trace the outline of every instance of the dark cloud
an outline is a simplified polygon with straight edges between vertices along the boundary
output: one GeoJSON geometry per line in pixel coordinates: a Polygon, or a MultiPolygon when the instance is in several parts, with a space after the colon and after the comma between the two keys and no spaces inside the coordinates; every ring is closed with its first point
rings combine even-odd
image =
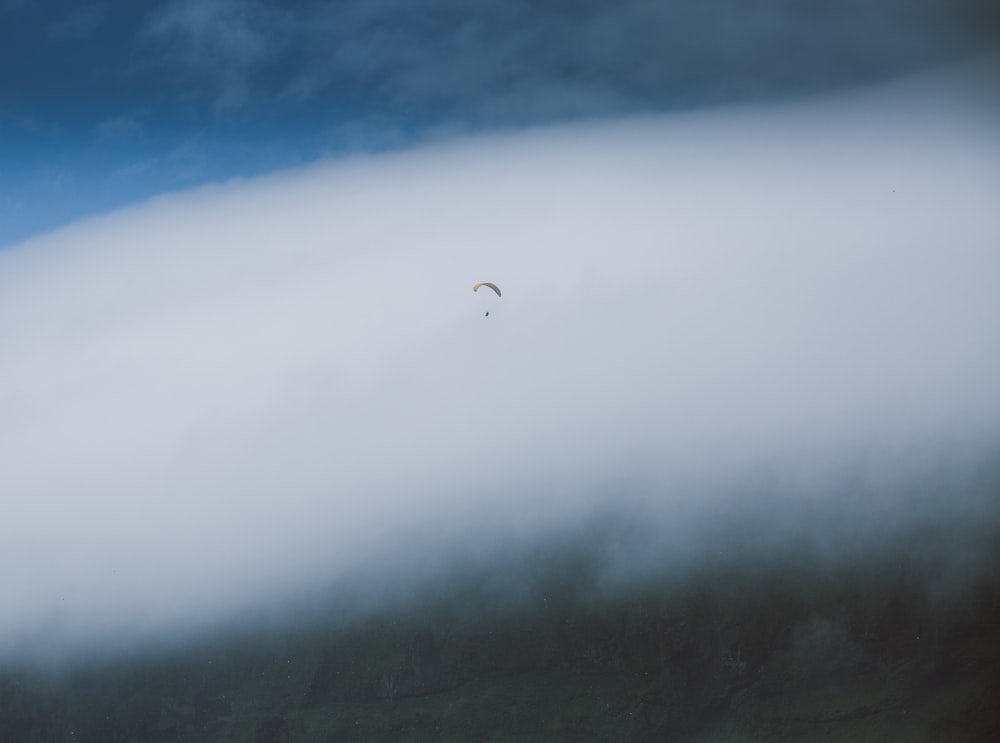
{"type": "Polygon", "coordinates": [[[0,154],[7,170],[3,186],[27,205],[19,214],[0,210],[0,245],[72,218],[182,186],[165,171],[123,196],[110,184],[113,173],[133,172],[132,163],[160,160],[191,138],[219,143],[202,172],[204,181],[244,176],[350,149],[375,150],[434,135],[577,118],[669,110],[805,94],[881,79],[982,51],[997,42],[1000,12],[987,0],[900,0],[803,3],[792,0],[713,0],[534,1],[368,0],[278,2],[273,0],[162,0],[141,4],[110,0],[82,4],[59,0],[43,4],[6,1],[0,7],[0,154]],[[72,191],[56,206],[30,194],[40,171],[56,166],[90,187],[72,191]],[[140,125],[127,147],[108,135],[108,122],[129,120],[140,125]],[[284,151],[284,159],[247,153],[284,151]],[[15,122],[38,122],[30,131],[15,122]]]}
{"type": "Polygon", "coordinates": [[[340,3],[273,4],[254,2],[176,0],[162,7],[144,27],[161,48],[160,63],[184,69],[190,83],[211,94],[217,105],[252,99],[341,102],[427,116],[439,112],[495,121],[524,121],[584,113],[606,113],[629,108],[666,108],[800,92],[891,75],[974,50],[992,40],[979,22],[990,17],[985,5],[974,2],[945,5],[931,1],[874,3],[856,1],[813,5],[777,0],[750,4],[729,0],[706,3],[693,0],[606,2],[459,2],[443,0],[415,5],[397,0],[352,0],[340,3]]]}
{"type": "Polygon", "coordinates": [[[196,103],[208,111],[303,103],[325,111],[392,110],[402,116],[448,114],[527,120],[584,112],[603,113],[627,107],[660,108],[791,93],[885,76],[974,51],[997,41],[997,10],[982,0],[801,3],[788,0],[697,2],[693,0],[615,2],[464,2],[437,0],[416,4],[392,0],[280,3],[269,0],[172,0],[141,5],[108,0],[85,5],[57,2],[44,7],[6,2],[2,77],[9,104],[59,109],[58,99],[68,93],[71,107],[102,99],[106,107],[152,101],[165,106],[196,103]]]}
{"type": "Polygon", "coordinates": [[[267,68],[277,63],[283,51],[295,38],[295,16],[279,7],[270,7],[262,3],[233,0],[182,0],[169,3],[156,12],[141,31],[140,38],[151,43],[161,54],[156,61],[166,69],[176,69],[184,76],[199,82],[198,86],[212,90],[215,107],[225,110],[239,107],[251,97],[262,93],[267,68]]]}

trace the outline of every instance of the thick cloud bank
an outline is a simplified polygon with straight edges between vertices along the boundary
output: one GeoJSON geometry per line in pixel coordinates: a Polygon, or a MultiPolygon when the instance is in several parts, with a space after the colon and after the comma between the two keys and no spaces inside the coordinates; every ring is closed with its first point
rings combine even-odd
{"type": "MultiPolygon", "coordinates": [[[[1000,210],[1000,115],[977,82],[997,72],[990,64],[966,77],[946,76],[809,104],[555,128],[344,162],[189,192],[72,227],[0,254],[0,494],[0,654],[9,656],[183,631],[296,595],[367,566],[459,561],[477,544],[512,543],[588,522],[596,513],[655,514],[683,550],[678,525],[741,509],[763,523],[787,522],[805,501],[837,498],[861,476],[865,492],[884,493],[940,471],[964,478],[995,451],[1000,420],[1000,210]],[[504,297],[470,290],[476,281],[496,281],[504,297]],[[765,487],[786,494],[747,505],[765,487]]],[[[864,512],[906,520],[912,513],[890,499],[864,512]]]]}

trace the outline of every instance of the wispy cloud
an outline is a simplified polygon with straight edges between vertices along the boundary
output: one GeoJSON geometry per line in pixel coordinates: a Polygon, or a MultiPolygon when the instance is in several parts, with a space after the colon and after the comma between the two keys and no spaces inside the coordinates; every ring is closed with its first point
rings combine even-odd
{"type": "Polygon", "coordinates": [[[68,189],[75,181],[75,177],[71,171],[57,166],[50,166],[41,170],[36,178],[37,185],[45,192],[51,195],[62,193],[68,189]]]}
{"type": "Polygon", "coordinates": [[[120,167],[112,173],[112,178],[126,181],[150,172],[157,167],[160,162],[160,158],[154,157],[128,162],[120,167]]]}
{"type": "Polygon", "coordinates": [[[139,118],[133,115],[117,115],[101,121],[97,126],[96,131],[98,140],[106,143],[119,141],[128,139],[141,133],[142,127],[139,118]]]}
{"type": "Polygon", "coordinates": [[[108,4],[101,2],[80,4],[53,23],[48,30],[50,37],[56,39],[64,38],[85,39],[91,37],[98,31],[101,24],[106,21],[106,15],[108,11],[108,4]]]}
{"type": "Polygon", "coordinates": [[[59,133],[63,130],[58,123],[34,115],[22,113],[0,113],[0,125],[16,132],[23,133],[37,133],[46,136],[51,136],[59,133]]]}
{"type": "Polygon", "coordinates": [[[239,106],[255,93],[256,80],[264,68],[274,63],[292,39],[290,24],[292,16],[278,5],[234,0],[176,0],[162,7],[150,20],[143,33],[144,38],[159,43],[164,50],[164,61],[169,65],[182,67],[213,88],[216,106],[224,110],[239,106]]]}

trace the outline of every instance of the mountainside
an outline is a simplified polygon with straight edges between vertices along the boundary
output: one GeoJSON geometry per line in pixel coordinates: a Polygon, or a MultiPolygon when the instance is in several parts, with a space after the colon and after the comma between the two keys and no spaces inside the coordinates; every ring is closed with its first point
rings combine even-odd
{"type": "MultiPolygon", "coordinates": [[[[703,560],[682,575],[655,573],[645,582],[612,589],[602,586],[599,550],[584,542],[532,550],[488,569],[471,569],[412,605],[386,606],[350,620],[326,610],[292,624],[251,628],[128,659],[85,663],[57,672],[6,671],[0,678],[0,739],[14,741],[244,741],[265,742],[443,740],[657,740],[992,741],[1000,734],[1000,586],[994,576],[980,576],[951,591],[943,587],[933,546],[949,536],[929,525],[922,534],[910,533],[845,559],[827,560],[817,551],[792,546],[751,562],[731,556],[703,560]]],[[[999,557],[997,530],[986,528],[966,545],[999,557]]]]}

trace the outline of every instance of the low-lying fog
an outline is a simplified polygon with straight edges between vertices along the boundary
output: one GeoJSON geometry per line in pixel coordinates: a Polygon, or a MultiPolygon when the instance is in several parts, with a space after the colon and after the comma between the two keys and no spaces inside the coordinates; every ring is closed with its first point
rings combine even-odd
{"type": "Polygon", "coordinates": [[[834,553],[923,521],[953,515],[955,564],[978,571],[963,527],[998,522],[997,497],[961,487],[997,458],[1000,421],[1000,119],[996,59],[966,68],[822,100],[537,129],[322,165],[178,194],[70,227],[0,253],[0,660],[52,657],[168,638],[296,600],[348,576],[361,576],[376,602],[403,595],[458,564],[608,519],[644,522],[641,544],[608,552],[610,582],[697,557],[706,527],[739,513],[755,550],[792,533],[834,553]],[[471,289],[480,280],[498,283],[504,296],[471,289]]]}

